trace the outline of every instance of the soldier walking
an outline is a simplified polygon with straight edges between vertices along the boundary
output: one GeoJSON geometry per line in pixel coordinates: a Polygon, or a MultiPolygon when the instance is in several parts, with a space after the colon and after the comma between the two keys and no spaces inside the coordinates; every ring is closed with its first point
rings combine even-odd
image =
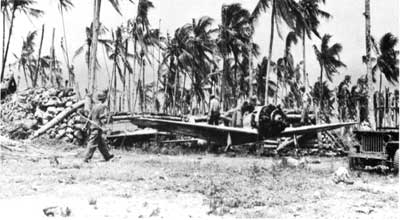
{"type": "Polygon", "coordinates": [[[86,151],[84,162],[89,162],[95,151],[97,147],[104,158],[107,162],[115,156],[110,154],[107,148],[107,144],[102,136],[103,134],[103,127],[102,129],[103,124],[102,120],[104,120],[108,114],[108,108],[105,102],[107,96],[107,92],[103,92],[96,95],[97,103],[94,104],[90,112],[89,117],[90,121],[89,122],[89,132],[90,132],[88,141],[87,146],[87,153],[86,151]]]}

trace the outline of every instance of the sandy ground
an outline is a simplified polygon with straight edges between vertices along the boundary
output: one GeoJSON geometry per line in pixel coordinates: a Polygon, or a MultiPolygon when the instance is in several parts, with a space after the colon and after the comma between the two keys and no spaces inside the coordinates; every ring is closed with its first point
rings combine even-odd
{"type": "MultiPolygon", "coordinates": [[[[198,154],[169,156],[118,150],[112,152],[118,157],[110,162],[103,162],[97,151],[92,162],[87,164],[81,162],[83,148],[71,148],[53,145],[41,147],[51,158],[34,159],[20,158],[3,158],[0,171],[0,219],[46,219],[43,209],[50,207],[60,207],[64,210],[68,207],[71,219],[122,219],[155,218],[173,219],[178,218],[216,219],[233,217],[248,218],[357,219],[395,219],[399,216],[398,205],[398,191],[399,181],[397,176],[376,174],[361,172],[350,172],[355,183],[351,185],[333,183],[331,175],[340,166],[347,166],[347,158],[307,158],[309,162],[305,168],[283,168],[275,166],[277,159],[266,157],[228,157],[224,155],[198,154]]],[[[56,212],[56,218],[61,218],[56,212]]]]}

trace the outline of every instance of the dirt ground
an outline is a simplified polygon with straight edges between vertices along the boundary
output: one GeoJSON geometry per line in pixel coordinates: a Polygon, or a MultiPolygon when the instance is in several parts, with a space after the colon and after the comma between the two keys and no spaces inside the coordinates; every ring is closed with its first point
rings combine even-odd
{"type": "Polygon", "coordinates": [[[117,158],[110,162],[104,162],[98,152],[90,163],[82,163],[83,148],[72,147],[54,144],[40,146],[49,157],[45,158],[2,158],[0,173],[0,219],[46,219],[43,209],[50,207],[67,207],[70,211],[69,219],[117,219],[158,218],[170,219],[175,218],[186,218],[217,219],[230,217],[239,218],[253,218],[352,219],[398,219],[399,214],[398,207],[399,196],[398,191],[399,181],[397,176],[376,174],[356,171],[350,173],[355,183],[351,185],[332,183],[332,174],[340,166],[347,166],[347,158],[329,158],[307,157],[308,162],[305,168],[284,168],[276,166],[278,160],[270,157],[229,157],[225,155],[201,154],[177,155],[161,155],[145,153],[137,151],[113,150],[117,158]]]}

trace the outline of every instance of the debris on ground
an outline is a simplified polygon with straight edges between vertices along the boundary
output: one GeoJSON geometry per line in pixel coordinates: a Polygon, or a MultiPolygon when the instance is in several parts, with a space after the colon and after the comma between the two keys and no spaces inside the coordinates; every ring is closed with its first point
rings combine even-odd
{"type": "Polygon", "coordinates": [[[71,209],[67,206],[52,206],[43,209],[43,213],[48,217],[54,217],[58,216],[65,217],[69,217],[71,214],[71,209]]]}
{"type": "Polygon", "coordinates": [[[291,157],[283,157],[275,164],[279,167],[284,168],[302,168],[306,167],[307,161],[304,157],[299,159],[298,159],[291,157]]]}
{"type": "Polygon", "coordinates": [[[83,108],[72,88],[65,88],[61,89],[53,88],[35,88],[25,90],[12,95],[5,100],[2,106],[0,118],[2,122],[7,125],[6,132],[12,139],[26,139],[40,129],[46,128],[45,134],[51,139],[55,139],[62,140],[68,143],[79,145],[83,144],[85,137],[84,127],[86,122],[84,118],[74,110],[83,108]],[[60,119],[51,127],[47,124],[57,117],[60,119]],[[81,105],[74,109],[78,103],[81,105]],[[46,126],[50,127],[47,130],[46,126]]]}
{"type": "Polygon", "coordinates": [[[342,182],[346,184],[354,184],[354,181],[351,180],[350,177],[348,170],[344,167],[339,167],[335,172],[333,175],[332,179],[334,183],[338,184],[338,183],[342,182]]]}

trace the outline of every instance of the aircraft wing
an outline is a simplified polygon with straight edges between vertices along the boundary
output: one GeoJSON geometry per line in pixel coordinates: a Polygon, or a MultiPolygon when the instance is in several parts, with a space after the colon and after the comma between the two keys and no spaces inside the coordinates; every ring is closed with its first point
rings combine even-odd
{"type": "Polygon", "coordinates": [[[315,133],[323,131],[331,130],[343,127],[353,125],[358,123],[356,122],[347,122],[343,123],[337,123],[327,124],[311,125],[296,127],[289,127],[285,129],[285,130],[281,132],[281,135],[284,136],[300,135],[304,134],[315,133]]]}
{"type": "Polygon", "coordinates": [[[248,128],[240,128],[221,126],[211,125],[204,123],[198,123],[178,121],[167,120],[150,118],[137,117],[130,119],[132,123],[140,127],[148,127],[163,131],[184,135],[195,137],[211,141],[225,146],[228,142],[228,136],[230,139],[230,144],[235,145],[243,144],[245,143],[254,142],[258,140],[258,133],[256,129],[248,128]]]}

